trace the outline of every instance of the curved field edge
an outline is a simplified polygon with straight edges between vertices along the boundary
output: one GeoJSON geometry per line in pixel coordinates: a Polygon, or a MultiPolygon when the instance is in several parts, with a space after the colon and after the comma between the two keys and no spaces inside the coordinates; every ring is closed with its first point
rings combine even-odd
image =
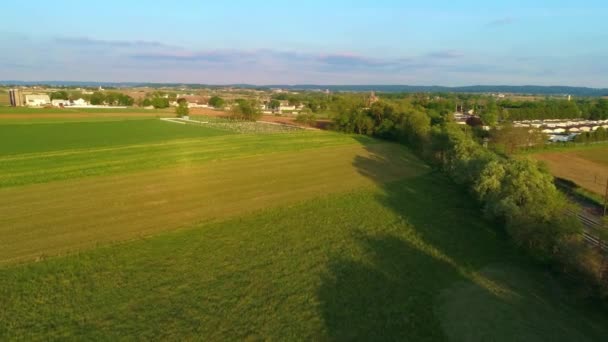
{"type": "Polygon", "coordinates": [[[154,237],[29,264],[0,268],[0,339],[193,339],[224,340],[228,339],[401,340],[515,340],[522,336],[543,340],[568,341],[600,340],[608,334],[606,319],[591,308],[568,297],[551,276],[534,266],[478,215],[478,208],[445,178],[435,173],[427,173],[372,188],[319,197],[309,201],[154,237]]]}

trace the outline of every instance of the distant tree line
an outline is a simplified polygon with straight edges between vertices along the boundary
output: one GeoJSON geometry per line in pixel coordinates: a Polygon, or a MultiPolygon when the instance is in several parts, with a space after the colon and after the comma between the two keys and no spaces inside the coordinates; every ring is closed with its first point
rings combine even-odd
{"type": "Polygon", "coordinates": [[[125,94],[118,92],[101,92],[99,91],[92,94],[82,94],[82,92],[78,91],[69,92],[65,90],[59,90],[61,91],[52,92],[50,95],[51,100],[59,99],[62,100],[76,100],[80,98],[90,102],[93,105],[103,105],[126,106],[132,106],[135,102],[133,98],[125,94]]]}
{"type": "Polygon", "coordinates": [[[601,120],[608,119],[608,100],[604,99],[591,100],[585,99],[574,101],[547,99],[549,100],[519,102],[507,101],[503,101],[499,104],[504,110],[506,114],[505,118],[515,121],[520,120],[555,119],[582,119],[601,120]]]}

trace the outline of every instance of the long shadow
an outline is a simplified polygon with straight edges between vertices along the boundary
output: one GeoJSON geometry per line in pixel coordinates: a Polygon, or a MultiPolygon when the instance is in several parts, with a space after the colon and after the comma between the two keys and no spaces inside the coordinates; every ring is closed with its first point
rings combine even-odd
{"type": "MultiPolygon", "coordinates": [[[[503,231],[483,219],[478,205],[464,190],[459,188],[438,172],[428,170],[398,181],[387,182],[385,170],[400,156],[388,155],[395,151],[379,149],[374,142],[362,138],[361,142],[372,155],[368,157],[356,157],[353,164],[361,174],[375,181],[382,190],[377,200],[396,214],[413,232],[374,236],[359,231],[355,237],[365,256],[336,256],[331,260],[318,292],[321,312],[327,332],[332,340],[444,340],[455,336],[445,336],[446,327],[437,312],[437,305],[447,288],[452,288],[456,284],[466,284],[465,294],[473,294],[479,299],[478,308],[488,309],[498,317],[487,326],[490,340],[496,333],[492,324],[497,323],[504,329],[502,339],[508,336],[517,337],[517,329],[526,327],[526,322],[519,322],[513,325],[503,324],[519,314],[510,308],[511,303],[525,301],[525,305],[542,307],[539,316],[551,313],[550,306],[543,304],[547,294],[542,285],[538,286],[519,283],[533,267],[520,272],[519,265],[530,265],[529,260],[508,242],[503,231]],[[504,271],[514,267],[516,271],[504,271]]],[[[458,315],[468,313],[467,300],[459,295],[448,299],[458,308],[451,311],[451,321],[458,321],[458,315]]],[[[462,334],[474,333],[475,327],[465,325],[484,319],[483,314],[476,314],[459,327],[462,334]]],[[[560,330],[551,325],[543,327],[543,334],[553,335],[560,330]]],[[[413,163],[421,163],[410,155],[413,163]]]]}
{"type": "Polygon", "coordinates": [[[371,154],[370,157],[355,156],[353,163],[359,173],[373,180],[384,191],[377,197],[379,201],[413,226],[424,241],[438,249],[459,263],[475,268],[493,261],[503,260],[508,253],[513,257],[518,257],[506,240],[506,235],[503,229],[490,223],[484,219],[478,203],[463,189],[458,187],[439,171],[429,169],[417,175],[398,181],[386,181],[384,170],[390,169],[389,165],[403,158],[417,167],[422,162],[411,154],[396,156],[377,148],[366,139],[361,139],[362,143],[371,154]]]}
{"type": "Polygon", "coordinates": [[[451,279],[458,276],[453,268],[423,253],[397,237],[391,236],[365,237],[358,239],[365,252],[373,255],[372,261],[365,261],[340,258],[332,260],[327,273],[323,278],[318,294],[322,307],[322,314],[327,331],[331,340],[339,341],[348,340],[377,341],[382,340],[440,340],[445,339],[438,319],[433,315],[433,304],[428,302],[429,295],[439,290],[445,283],[445,279],[451,279]],[[433,272],[436,276],[433,282],[421,280],[420,274],[424,272],[433,272]]]}

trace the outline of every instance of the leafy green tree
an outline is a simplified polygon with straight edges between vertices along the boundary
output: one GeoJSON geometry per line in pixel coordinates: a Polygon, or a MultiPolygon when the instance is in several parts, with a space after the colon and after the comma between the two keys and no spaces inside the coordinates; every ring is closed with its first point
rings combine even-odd
{"type": "Polygon", "coordinates": [[[62,90],[63,91],[59,91],[53,92],[50,94],[50,99],[53,100],[57,99],[64,100],[68,100],[69,98],[69,96],[67,92],[62,90]]]}
{"type": "Polygon", "coordinates": [[[90,102],[93,105],[103,105],[105,102],[106,98],[104,93],[100,92],[95,92],[91,95],[90,102]]]}
{"type": "Polygon", "coordinates": [[[153,108],[159,109],[168,108],[169,106],[169,100],[168,98],[160,97],[155,97],[151,99],[151,105],[155,107],[153,108]]]}
{"type": "Polygon", "coordinates": [[[254,121],[260,118],[262,114],[256,101],[245,100],[243,99],[237,99],[234,106],[232,106],[231,113],[232,118],[240,120],[254,121]]]}
{"type": "Polygon", "coordinates": [[[500,114],[500,110],[498,106],[494,100],[490,99],[486,104],[484,109],[479,113],[479,115],[484,124],[490,126],[494,126],[497,124],[500,114]]]}
{"type": "Polygon", "coordinates": [[[176,108],[176,113],[177,117],[184,117],[189,115],[189,110],[188,103],[185,98],[181,98],[177,100],[178,105],[176,108]]]}
{"type": "Polygon", "coordinates": [[[309,108],[305,108],[307,109],[302,110],[296,117],[295,121],[301,123],[311,126],[314,126],[316,123],[316,116],[309,108]]]}
{"type": "Polygon", "coordinates": [[[273,112],[279,109],[280,105],[280,101],[275,99],[271,99],[268,105],[268,106],[273,112]]]}
{"type": "Polygon", "coordinates": [[[105,95],[105,103],[108,105],[117,105],[118,101],[118,94],[113,92],[107,92],[105,95]]]}
{"type": "Polygon", "coordinates": [[[209,105],[215,108],[223,108],[225,105],[225,100],[222,98],[218,96],[214,96],[210,98],[208,102],[209,105]]]}
{"type": "Polygon", "coordinates": [[[590,114],[590,119],[595,120],[601,120],[608,119],[608,100],[602,98],[601,100],[600,98],[592,108],[590,114]]]}

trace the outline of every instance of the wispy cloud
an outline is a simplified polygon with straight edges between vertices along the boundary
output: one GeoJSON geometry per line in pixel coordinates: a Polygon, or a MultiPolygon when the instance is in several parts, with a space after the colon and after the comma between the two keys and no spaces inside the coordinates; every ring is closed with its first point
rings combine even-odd
{"type": "MultiPolygon", "coordinates": [[[[532,57],[516,52],[506,55],[484,55],[477,53],[464,53],[458,50],[446,49],[423,51],[417,53],[387,56],[382,51],[366,53],[328,51],[257,49],[197,49],[193,47],[175,46],[159,41],[133,40],[106,40],[87,37],[32,37],[28,39],[14,39],[5,33],[3,45],[11,54],[0,55],[0,76],[9,79],[89,79],[93,80],[222,83],[334,83],[369,83],[455,84],[503,82],[508,83],[569,83],[575,73],[578,79],[589,80],[587,85],[604,84],[608,63],[606,59],[597,55],[588,58],[588,63],[580,63],[581,57],[571,57],[565,56],[558,60],[555,56],[540,56],[532,57]]],[[[505,25],[514,21],[508,17],[494,21],[492,25],[505,25]]]]}
{"type": "Polygon", "coordinates": [[[433,51],[427,54],[426,57],[438,59],[455,59],[463,57],[464,55],[462,52],[453,50],[441,50],[437,51],[433,51]]]}
{"type": "Polygon", "coordinates": [[[171,47],[171,45],[166,44],[156,41],[132,40],[107,40],[93,39],[86,37],[58,37],[54,39],[54,42],[60,44],[84,47],[93,47],[97,46],[104,47],[126,47],[130,48],[153,47],[159,48],[160,47],[171,47]]]}
{"type": "Polygon", "coordinates": [[[351,54],[329,54],[320,56],[313,59],[323,65],[345,68],[375,68],[387,66],[391,63],[385,60],[375,59],[367,57],[351,54]]]}
{"type": "Polygon", "coordinates": [[[510,25],[514,23],[515,21],[515,19],[511,17],[502,17],[504,18],[499,18],[489,22],[484,26],[489,27],[500,27],[510,25]]]}
{"type": "Polygon", "coordinates": [[[235,50],[215,51],[204,51],[194,52],[183,50],[185,51],[177,51],[154,53],[150,53],[134,54],[130,55],[130,58],[141,61],[162,62],[198,62],[223,63],[229,63],[241,61],[255,56],[253,53],[235,50]]]}

